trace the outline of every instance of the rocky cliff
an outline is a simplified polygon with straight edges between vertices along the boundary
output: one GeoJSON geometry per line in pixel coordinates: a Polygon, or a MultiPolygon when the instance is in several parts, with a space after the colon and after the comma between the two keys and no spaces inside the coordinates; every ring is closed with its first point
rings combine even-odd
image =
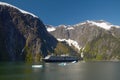
{"type": "Polygon", "coordinates": [[[120,59],[120,48],[119,50],[120,46],[120,27],[116,25],[112,25],[111,23],[101,20],[98,21],[86,21],[78,24],[72,25],[60,25],[56,27],[50,26],[50,25],[48,26],[47,24],[47,30],[53,35],[60,41],[64,41],[68,43],[70,46],[74,46],[81,54],[82,57],[84,54],[84,59],[89,60],[116,60],[120,59]]]}
{"type": "Polygon", "coordinates": [[[40,59],[41,55],[44,56],[45,56],[50,52],[52,53],[57,44],[57,40],[50,34],[47,31],[42,21],[36,16],[31,13],[27,12],[16,7],[12,5],[2,2],[0,2],[0,61],[5,60],[13,60],[11,61],[19,60],[36,61],[40,59]]]}

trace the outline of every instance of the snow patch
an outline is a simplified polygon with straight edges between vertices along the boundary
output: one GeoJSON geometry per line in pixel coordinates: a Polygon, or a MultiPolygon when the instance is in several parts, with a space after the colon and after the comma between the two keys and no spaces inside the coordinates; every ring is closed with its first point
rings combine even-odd
{"type": "Polygon", "coordinates": [[[108,30],[112,27],[120,28],[120,27],[119,27],[115,25],[113,25],[107,22],[102,21],[100,22],[91,21],[87,20],[87,23],[90,23],[90,25],[96,25],[97,26],[105,29],[108,30]]]}
{"type": "Polygon", "coordinates": [[[11,7],[17,9],[21,12],[25,14],[28,14],[34,17],[38,18],[39,17],[29,12],[23,10],[17,7],[10,4],[4,2],[0,2],[0,5],[11,7]]]}
{"type": "Polygon", "coordinates": [[[79,51],[81,48],[78,43],[78,42],[70,39],[66,40],[68,39],[58,39],[60,38],[56,39],[59,41],[63,41],[67,42],[69,46],[73,46],[71,45],[75,46],[79,51]]]}
{"type": "Polygon", "coordinates": [[[88,21],[84,22],[73,25],[74,27],[79,26],[86,25],[84,24],[89,24],[90,26],[94,26],[94,25],[98,27],[100,27],[104,29],[109,30],[113,27],[118,28],[120,28],[120,26],[116,25],[113,25],[108,22],[107,22],[103,20],[94,21],[86,20],[88,21]]]}
{"type": "Polygon", "coordinates": [[[75,26],[73,27],[83,25],[87,23],[85,22],[81,22],[83,23],[79,23],[72,26],[75,26]]]}
{"type": "Polygon", "coordinates": [[[58,27],[68,28],[67,27],[66,25],[60,25],[58,27]]]}
{"type": "Polygon", "coordinates": [[[57,29],[53,27],[48,27],[47,30],[49,32],[55,31],[57,29]]]}
{"type": "Polygon", "coordinates": [[[68,27],[67,30],[73,30],[75,28],[71,27],[68,27]]]}

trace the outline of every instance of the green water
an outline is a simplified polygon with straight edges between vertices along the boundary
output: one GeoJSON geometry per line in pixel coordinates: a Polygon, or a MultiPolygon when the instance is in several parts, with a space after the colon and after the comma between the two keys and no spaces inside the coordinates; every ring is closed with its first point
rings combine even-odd
{"type": "Polygon", "coordinates": [[[28,64],[20,62],[12,62],[6,63],[8,62],[3,62],[1,63],[0,64],[0,80],[120,80],[120,62],[83,62],[73,63],[75,64],[71,63],[67,63],[66,65],[61,65],[58,63],[38,63],[44,66],[40,68],[34,68],[33,69],[32,64],[28,64]]]}

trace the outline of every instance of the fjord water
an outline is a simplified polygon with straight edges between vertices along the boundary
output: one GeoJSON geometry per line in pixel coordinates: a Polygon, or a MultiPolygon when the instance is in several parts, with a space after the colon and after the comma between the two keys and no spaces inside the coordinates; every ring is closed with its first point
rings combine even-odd
{"type": "Polygon", "coordinates": [[[120,80],[120,62],[84,62],[72,63],[68,63],[65,65],[58,65],[61,63],[39,63],[39,64],[44,66],[40,67],[37,68],[33,67],[32,68],[32,64],[28,64],[20,62],[3,62],[1,63],[0,64],[0,80],[120,80]]]}

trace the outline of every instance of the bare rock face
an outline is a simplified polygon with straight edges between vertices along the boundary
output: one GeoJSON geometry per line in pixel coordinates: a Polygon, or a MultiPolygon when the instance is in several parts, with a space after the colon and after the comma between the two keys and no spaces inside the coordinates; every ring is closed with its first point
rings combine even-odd
{"type": "Polygon", "coordinates": [[[69,26],[65,25],[60,25],[56,27],[52,26],[47,26],[47,30],[59,40],[63,40],[68,42],[69,45],[70,40],[73,41],[75,41],[72,43],[71,44],[77,48],[79,46],[79,52],[83,54],[85,59],[92,60],[111,60],[111,59],[113,60],[120,59],[120,48],[119,50],[120,46],[120,26],[113,25],[105,21],[101,20],[99,21],[88,21],[84,22],[74,25],[69,26]],[[76,42],[79,44],[77,46],[73,43],[76,42]]]}
{"type": "Polygon", "coordinates": [[[24,13],[20,10],[17,8],[6,3],[1,4],[0,2],[0,61],[5,60],[24,60],[28,58],[29,58],[34,61],[36,56],[37,55],[41,55],[46,56],[49,52],[53,52],[54,49],[57,43],[57,41],[52,35],[48,33],[42,21],[38,18],[28,13],[24,13]]]}

